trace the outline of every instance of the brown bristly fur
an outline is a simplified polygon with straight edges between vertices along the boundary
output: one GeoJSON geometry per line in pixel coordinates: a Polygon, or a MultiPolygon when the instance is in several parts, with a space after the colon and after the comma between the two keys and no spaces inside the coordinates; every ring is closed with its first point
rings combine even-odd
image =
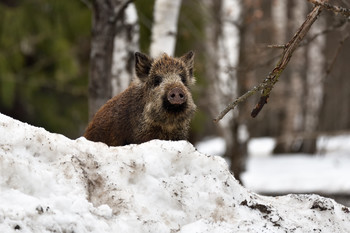
{"type": "Polygon", "coordinates": [[[157,59],[153,59],[142,53],[135,53],[135,60],[136,78],[125,91],[109,100],[96,114],[88,126],[84,135],[88,139],[94,141],[103,142],[110,146],[117,146],[131,144],[137,144],[154,139],[171,140],[183,140],[187,139],[190,121],[195,111],[196,107],[193,102],[190,87],[194,83],[193,70],[193,63],[194,53],[191,51],[179,58],[173,58],[165,54],[157,59]],[[184,102],[180,104],[171,104],[169,98],[169,93],[175,90],[179,90],[184,102]]]}

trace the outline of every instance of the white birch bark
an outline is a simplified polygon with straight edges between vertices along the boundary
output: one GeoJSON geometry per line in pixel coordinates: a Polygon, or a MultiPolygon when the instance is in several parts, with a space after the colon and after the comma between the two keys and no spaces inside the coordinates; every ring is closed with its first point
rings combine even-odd
{"type": "Polygon", "coordinates": [[[215,83],[218,82],[217,66],[218,56],[219,58],[218,49],[218,42],[217,35],[220,30],[220,25],[216,22],[219,22],[218,18],[219,12],[215,9],[219,8],[215,5],[221,3],[217,2],[213,2],[216,0],[204,0],[205,20],[206,18],[205,32],[206,36],[205,37],[205,54],[206,52],[205,59],[206,62],[205,67],[205,71],[210,87],[206,90],[206,94],[212,96],[206,101],[209,101],[209,106],[208,110],[213,118],[221,111],[220,106],[217,106],[218,103],[220,103],[221,93],[218,89],[215,83]]]}
{"type": "MultiPolygon", "coordinates": [[[[307,74],[307,91],[306,106],[305,127],[305,131],[310,132],[315,131],[318,125],[319,121],[319,116],[323,101],[323,95],[324,93],[323,84],[325,77],[325,69],[326,62],[324,54],[326,43],[326,35],[319,35],[316,39],[312,41],[308,47],[307,52],[308,65],[307,74]]],[[[310,34],[316,34],[326,29],[326,21],[324,17],[320,17],[310,30],[310,34]]]]}
{"type": "MultiPolygon", "coordinates": [[[[292,130],[297,131],[302,130],[304,123],[303,109],[302,107],[304,100],[305,93],[304,92],[304,83],[303,77],[305,76],[304,72],[306,65],[305,48],[301,47],[294,54],[292,66],[293,68],[291,72],[291,94],[292,92],[294,97],[290,98],[290,105],[294,107],[289,108],[292,114],[293,112],[292,130]]],[[[308,12],[307,6],[307,2],[303,0],[295,0],[295,6],[293,10],[293,32],[297,30],[302,24],[308,12]]]]}
{"type": "MultiPolygon", "coordinates": [[[[237,73],[235,68],[238,67],[240,47],[240,32],[239,28],[241,11],[241,1],[237,0],[221,0],[221,2],[216,2],[216,0],[207,0],[204,2],[208,12],[206,30],[206,41],[207,59],[206,71],[210,84],[210,90],[208,90],[210,96],[210,113],[214,117],[233,99],[237,96],[237,73]]],[[[224,138],[226,143],[226,156],[233,160],[232,150],[236,139],[236,130],[234,129],[235,119],[238,115],[236,110],[227,114],[223,119],[219,121],[219,126],[220,132],[224,138]]],[[[239,139],[246,139],[246,136],[239,139]]]]}
{"type": "MultiPolygon", "coordinates": [[[[218,112],[225,108],[225,105],[233,99],[237,97],[237,73],[235,68],[238,66],[239,56],[240,34],[238,26],[239,25],[241,9],[239,0],[222,0],[221,11],[221,33],[218,38],[218,42],[217,79],[213,86],[215,90],[216,105],[218,108],[218,112]]],[[[220,125],[224,130],[224,136],[227,142],[233,141],[232,126],[234,117],[237,116],[237,111],[232,111],[220,121],[220,125]]]]}
{"type": "Polygon", "coordinates": [[[166,53],[171,56],[174,56],[175,47],[176,43],[177,27],[179,13],[181,4],[181,0],[156,0],[154,7],[154,17],[152,29],[152,36],[150,48],[150,54],[152,57],[156,57],[165,52],[166,53]]]}
{"type": "MultiPolygon", "coordinates": [[[[301,141],[295,138],[295,134],[303,129],[304,121],[303,109],[304,103],[304,82],[305,73],[304,71],[306,67],[305,48],[301,46],[293,55],[292,59],[290,63],[291,70],[289,80],[290,78],[289,87],[286,88],[286,90],[289,94],[287,97],[285,107],[286,105],[286,115],[283,127],[284,145],[283,152],[299,151],[301,145],[301,141]]],[[[291,31],[295,32],[302,24],[307,14],[307,2],[304,0],[295,0],[294,5],[292,9],[292,20],[291,31]]],[[[287,15],[287,9],[285,9],[285,15],[287,15]]],[[[284,28],[288,28],[287,23],[284,28]]]]}
{"type": "Polygon", "coordinates": [[[285,44],[286,42],[288,14],[287,13],[287,1],[289,0],[273,0],[272,2],[271,9],[272,21],[274,29],[274,37],[276,42],[274,43],[279,44],[285,44]]]}
{"type": "MultiPolygon", "coordinates": [[[[214,85],[216,89],[215,97],[220,95],[221,99],[217,100],[217,106],[220,107],[220,111],[226,107],[224,106],[238,96],[238,85],[237,68],[239,64],[240,44],[240,31],[239,26],[241,22],[241,0],[222,0],[221,11],[221,33],[218,38],[218,59],[217,63],[218,67],[217,81],[214,85]]],[[[244,145],[249,136],[245,126],[244,125],[240,125],[237,119],[239,115],[237,109],[236,111],[232,111],[223,119],[219,123],[222,129],[226,144],[226,149],[225,156],[230,158],[231,163],[230,168],[234,173],[236,178],[240,179],[241,172],[244,170],[245,162],[244,155],[240,148],[244,145]]]]}
{"type": "Polygon", "coordinates": [[[116,28],[117,32],[114,41],[114,45],[112,57],[111,73],[111,77],[112,95],[116,95],[120,93],[126,89],[130,83],[134,75],[134,68],[133,63],[134,57],[134,53],[139,50],[138,44],[139,36],[139,26],[137,20],[137,14],[135,6],[133,3],[129,3],[127,7],[124,12],[123,19],[117,22],[116,28]]]}

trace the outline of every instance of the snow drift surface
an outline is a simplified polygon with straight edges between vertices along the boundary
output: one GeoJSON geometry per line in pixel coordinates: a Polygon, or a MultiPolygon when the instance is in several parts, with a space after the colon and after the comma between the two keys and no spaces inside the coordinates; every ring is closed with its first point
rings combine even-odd
{"type": "Polygon", "coordinates": [[[350,210],[332,200],[315,195],[291,195],[280,197],[264,197],[253,193],[240,186],[230,173],[224,160],[219,157],[201,154],[189,143],[184,141],[170,142],[157,140],[138,145],[133,145],[122,147],[109,147],[102,143],[92,143],[83,138],[71,140],[61,135],[50,133],[41,128],[37,128],[0,114],[0,232],[113,232],[150,232],[154,233],[179,232],[183,233],[208,232],[350,232],[350,210]]]}

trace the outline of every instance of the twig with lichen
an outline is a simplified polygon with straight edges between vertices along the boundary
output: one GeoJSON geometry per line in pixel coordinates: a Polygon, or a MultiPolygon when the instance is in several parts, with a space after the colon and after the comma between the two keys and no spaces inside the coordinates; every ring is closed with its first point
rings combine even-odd
{"type": "Polygon", "coordinates": [[[315,5],[310,13],[308,14],[306,19],[290,41],[284,45],[271,45],[268,47],[275,48],[279,48],[283,49],[280,59],[270,74],[265,78],[263,82],[256,86],[251,89],[228,105],[214,120],[214,122],[220,121],[228,112],[236,107],[240,103],[244,101],[249,97],[261,91],[261,96],[258,102],[252,111],[251,114],[252,117],[256,117],[262,109],[267,102],[271,92],[274,86],[278,81],[280,76],[286,67],[295,49],[299,47],[301,42],[304,38],[309,30],[311,26],[316,20],[322,9],[325,9],[344,16],[350,18],[350,9],[344,8],[339,6],[335,6],[323,1],[315,0],[307,0],[315,5]]]}
{"type": "Polygon", "coordinates": [[[281,74],[286,67],[293,53],[298,46],[309,30],[312,24],[314,23],[321,11],[321,6],[315,6],[309,14],[304,22],[298,30],[293,37],[287,44],[283,46],[284,48],[283,52],[280,59],[270,74],[265,78],[263,82],[253,88],[238,98],[226,107],[218,116],[213,122],[217,122],[223,118],[229,111],[233,109],[241,102],[245,101],[249,97],[255,94],[256,92],[261,91],[261,96],[259,101],[253,110],[251,114],[252,117],[256,117],[263,107],[267,102],[272,89],[278,80],[281,74]]]}
{"type": "Polygon", "coordinates": [[[337,14],[340,14],[346,17],[350,17],[350,9],[349,9],[342,7],[333,5],[328,3],[324,1],[316,0],[308,0],[309,2],[314,4],[316,6],[320,6],[325,9],[333,12],[337,14]]]}

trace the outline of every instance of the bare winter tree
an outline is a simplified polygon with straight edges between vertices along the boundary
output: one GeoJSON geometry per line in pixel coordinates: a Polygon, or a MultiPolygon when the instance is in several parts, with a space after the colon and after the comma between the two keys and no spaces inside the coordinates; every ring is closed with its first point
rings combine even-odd
{"type": "Polygon", "coordinates": [[[154,7],[154,17],[152,29],[152,38],[150,48],[150,55],[153,57],[159,56],[160,54],[164,52],[171,56],[174,56],[175,47],[176,43],[177,27],[179,13],[181,5],[181,0],[156,0],[154,7]]]}
{"type": "MultiPolygon", "coordinates": [[[[224,0],[220,1],[210,0],[204,1],[209,14],[210,19],[207,23],[206,36],[207,34],[207,73],[211,87],[210,92],[211,110],[213,117],[224,107],[224,103],[228,101],[237,94],[237,75],[236,70],[230,68],[238,66],[239,56],[240,32],[239,28],[241,8],[239,0],[224,0]]],[[[236,177],[238,178],[242,170],[242,157],[238,152],[238,133],[237,112],[231,112],[226,118],[219,123],[220,131],[226,142],[226,156],[231,160],[231,170],[233,170],[236,177]]]]}
{"type": "MultiPolygon", "coordinates": [[[[323,81],[325,74],[325,57],[324,53],[325,39],[325,35],[320,35],[307,46],[301,46],[294,52],[293,57],[290,63],[289,85],[287,90],[288,94],[285,107],[286,112],[283,125],[281,140],[277,144],[274,152],[279,153],[301,152],[309,153],[314,153],[316,148],[316,142],[315,138],[306,136],[317,129],[320,110],[322,104],[323,90],[323,81]]],[[[308,9],[308,3],[303,0],[295,0],[292,10],[292,23],[291,27],[292,31],[296,31],[303,22],[308,9]]],[[[325,30],[325,17],[320,17],[311,28],[309,33],[311,37],[316,34],[325,30]]]]}
{"type": "MultiPolygon", "coordinates": [[[[325,71],[326,63],[325,54],[324,54],[326,43],[326,35],[320,35],[308,45],[307,52],[308,67],[306,77],[307,77],[306,82],[307,91],[306,95],[305,112],[305,131],[306,135],[318,130],[318,126],[320,117],[320,113],[323,102],[324,90],[324,82],[326,75],[326,69],[325,71]]],[[[303,140],[302,151],[308,153],[314,153],[316,149],[316,140],[313,136],[313,138],[306,138],[303,140]]],[[[326,21],[324,17],[323,17],[318,20],[310,30],[310,34],[318,34],[326,29],[326,21]]]]}
{"type": "Polygon", "coordinates": [[[116,22],[116,30],[117,32],[114,39],[114,44],[112,62],[111,72],[111,76],[112,96],[116,95],[120,93],[126,89],[129,85],[131,81],[134,76],[134,53],[139,50],[139,26],[137,20],[137,14],[135,6],[133,3],[129,3],[124,12],[121,20],[116,22]]]}
{"type": "Polygon", "coordinates": [[[102,105],[115,94],[121,91],[131,79],[133,69],[131,63],[133,59],[133,53],[137,45],[138,31],[135,9],[130,0],[92,0],[91,7],[93,12],[90,63],[89,96],[89,118],[91,118],[102,105]]]}
{"type": "MultiPolygon", "coordinates": [[[[284,105],[285,117],[283,118],[282,131],[281,133],[283,140],[278,141],[275,149],[275,153],[287,153],[300,151],[301,143],[301,138],[296,138],[295,135],[303,130],[304,122],[304,113],[305,99],[303,98],[304,94],[305,77],[306,61],[306,51],[305,47],[300,47],[295,52],[289,66],[291,67],[289,75],[287,73],[288,80],[284,79],[287,86],[284,90],[286,97],[284,101],[288,103],[284,105]]],[[[290,25],[285,24],[283,28],[279,29],[284,31],[285,39],[286,37],[286,29],[290,28],[292,32],[297,30],[303,22],[308,10],[308,3],[304,0],[294,0],[292,8],[291,21],[290,25]]],[[[288,13],[286,8],[283,14],[287,19],[288,13]]],[[[286,39],[280,43],[282,44],[286,43],[286,39]]],[[[275,21],[279,19],[272,19],[275,21]]]]}
{"type": "Polygon", "coordinates": [[[274,32],[274,38],[276,42],[276,44],[282,44],[286,42],[287,35],[288,17],[288,7],[287,9],[288,0],[273,0],[271,3],[271,9],[272,21],[274,32]]]}

